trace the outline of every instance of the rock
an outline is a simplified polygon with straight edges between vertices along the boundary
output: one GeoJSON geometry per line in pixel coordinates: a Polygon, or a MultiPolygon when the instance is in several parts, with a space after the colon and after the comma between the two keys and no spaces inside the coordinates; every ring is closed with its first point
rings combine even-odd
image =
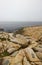
{"type": "Polygon", "coordinates": [[[36,52],[37,57],[42,61],[42,52],[36,52]]]}
{"type": "Polygon", "coordinates": [[[3,48],[3,45],[1,41],[0,44],[0,48],[3,48]]]}
{"type": "Polygon", "coordinates": [[[0,58],[0,65],[2,65],[3,59],[0,58]]]}
{"type": "Polygon", "coordinates": [[[9,56],[5,56],[7,57],[3,57],[3,60],[2,65],[10,65],[12,58],[9,56]]]}
{"type": "Polygon", "coordinates": [[[29,48],[24,49],[26,55],[28,59],[28,60],[33,61],[40,61],[33,50],[32,49],[28,47],[29,48]]]}
{"type": "Polygon", "coordinates": [[[15,57],[18,53],[20,51],[15,51],[15,52],[10,55],[13,56],[15,57]]]}
{"type": "Polygon", "coordinates": [[[35,51],[42,52],[42,46],[37,46],[33,48],[35,51]]]}
{"type": "Polygon", "coordinates": [[[8,62],[10,61],[5,59],[2,64],[3,65],[9,65],[10,63],[8,62]]]}
{"type": "Polygon", "coordinates": [[[9,33],[9,39],[14,39],[13,33],[9,33]]]}
{"type": "Polygon", "coordinates": [[[0,44],[0,53],[4,52],[3,45],[1,41],[0,44]]]}
{"type": "Polygon", "coordinates": [[[17,38],[11,39],[11,41],[21,45],[23,46],[27,46],[29,41],[26,41],[28,40],[23,37],[19,37],[17,38]]]}
{"type": "Polygon", "coordinates": [[[31,42],[30,40],[29,48],[33,48],[37,46],[38,44],[38,42],[36,42],[32,40],[31,42]]]}
{"type": "Polygon", "coordinates": [[[21,46],[18,44],[11,42],[7,41],[7,48],[12,48],[19,49],[21,46]]]}
{"type": "Polygon", "coordinates": [[[42,35],[42,26],[34,26],[30,27],[25,27],[21,30],[24,31],[20,34],[24,34],[22,35],[28,36],[35,39],[37,41],[42,35]]]}
{"type": "Polygon", "coordinates": [[[14,33],[0,32],[0,65],[42,65],[42,26],[38,26],[34,27],[28,27],[24,28],[26,27],[23,28],[18,31],[17,30],[15,34],[15,31],[14,33]]]}
{"type": "Polygon", "coordinates": [[[23,50],[20,50],[18,54],[16,55],[15,59],[14,63],[15,61],[15,65],[16,64],[20,62],[22,62],[23,58],[25,55],[23,50]]]}
{"type": "Polygon", "coordinates": [[[33,62],[31,62],[31,65],[37,65],[33,62]]]}
{"type": "Polygon", "coordinates": [[[28,62],[26,57],[24,57],[23,61],[23,65],[31,65],[29,62],[29,60],[28,62]]]}
{"type": "Polygon", "coordinates": [[[34,61],[35,65],[42,65],[42,62],[35,62],[34,61]]]}
{"type": "Polygon", "coordinates": [[[0,38],[2,41],[8,39],[8,33],[5,32],[1,32],[0,34],[0,38]]]}
{"type": "Polygon", "coordinates": [[[10,48],[6,51],[9,53],[11,53],[15,51],[15,48],[10,48]]]}

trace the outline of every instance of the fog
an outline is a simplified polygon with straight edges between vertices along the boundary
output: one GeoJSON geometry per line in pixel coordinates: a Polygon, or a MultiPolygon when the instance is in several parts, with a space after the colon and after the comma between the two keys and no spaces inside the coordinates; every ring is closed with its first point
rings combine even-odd
{"type": "Polygon", "coordinates": [[[42,0],[0,0],[0,21],[42,21],[42,0]]]}
{"type": "Polygon", "coordinates": [[[5,31],[12,32],[16,30],[23,28],[21,27],[31,26],[42,25],[42,22],[0,22],[0,28],[3,28],[5,31]]]}

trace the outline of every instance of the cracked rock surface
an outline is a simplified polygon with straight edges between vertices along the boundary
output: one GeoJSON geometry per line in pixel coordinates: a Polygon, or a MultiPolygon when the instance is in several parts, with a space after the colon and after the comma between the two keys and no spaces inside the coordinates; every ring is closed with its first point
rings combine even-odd
{"type": "Polygon", "coordinates": [[[4,32],[0,32],[0,65],[42,65],[42,26],[37,26],[33,27],[25,27],[13,33],[4,32]]]}

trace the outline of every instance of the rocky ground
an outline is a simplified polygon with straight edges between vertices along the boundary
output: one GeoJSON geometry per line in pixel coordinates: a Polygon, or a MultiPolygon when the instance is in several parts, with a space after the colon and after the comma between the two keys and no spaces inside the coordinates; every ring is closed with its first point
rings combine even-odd
{"type": "Polygon", "coordinates": [[[42,65],[42,26],[36,26],[34,27],[26,27],[19,30],[13,33],[1,32],[0,33],[0,65],[42,65]]]}

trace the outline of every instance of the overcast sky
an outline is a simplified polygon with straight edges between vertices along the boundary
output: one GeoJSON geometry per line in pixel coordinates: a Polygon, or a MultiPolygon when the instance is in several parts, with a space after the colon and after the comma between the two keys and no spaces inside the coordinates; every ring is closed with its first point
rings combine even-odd
{"type": "Polygon", "coordinates": [[[0,0],[0,21],[42,21],[42,0],[0,0]]]}

